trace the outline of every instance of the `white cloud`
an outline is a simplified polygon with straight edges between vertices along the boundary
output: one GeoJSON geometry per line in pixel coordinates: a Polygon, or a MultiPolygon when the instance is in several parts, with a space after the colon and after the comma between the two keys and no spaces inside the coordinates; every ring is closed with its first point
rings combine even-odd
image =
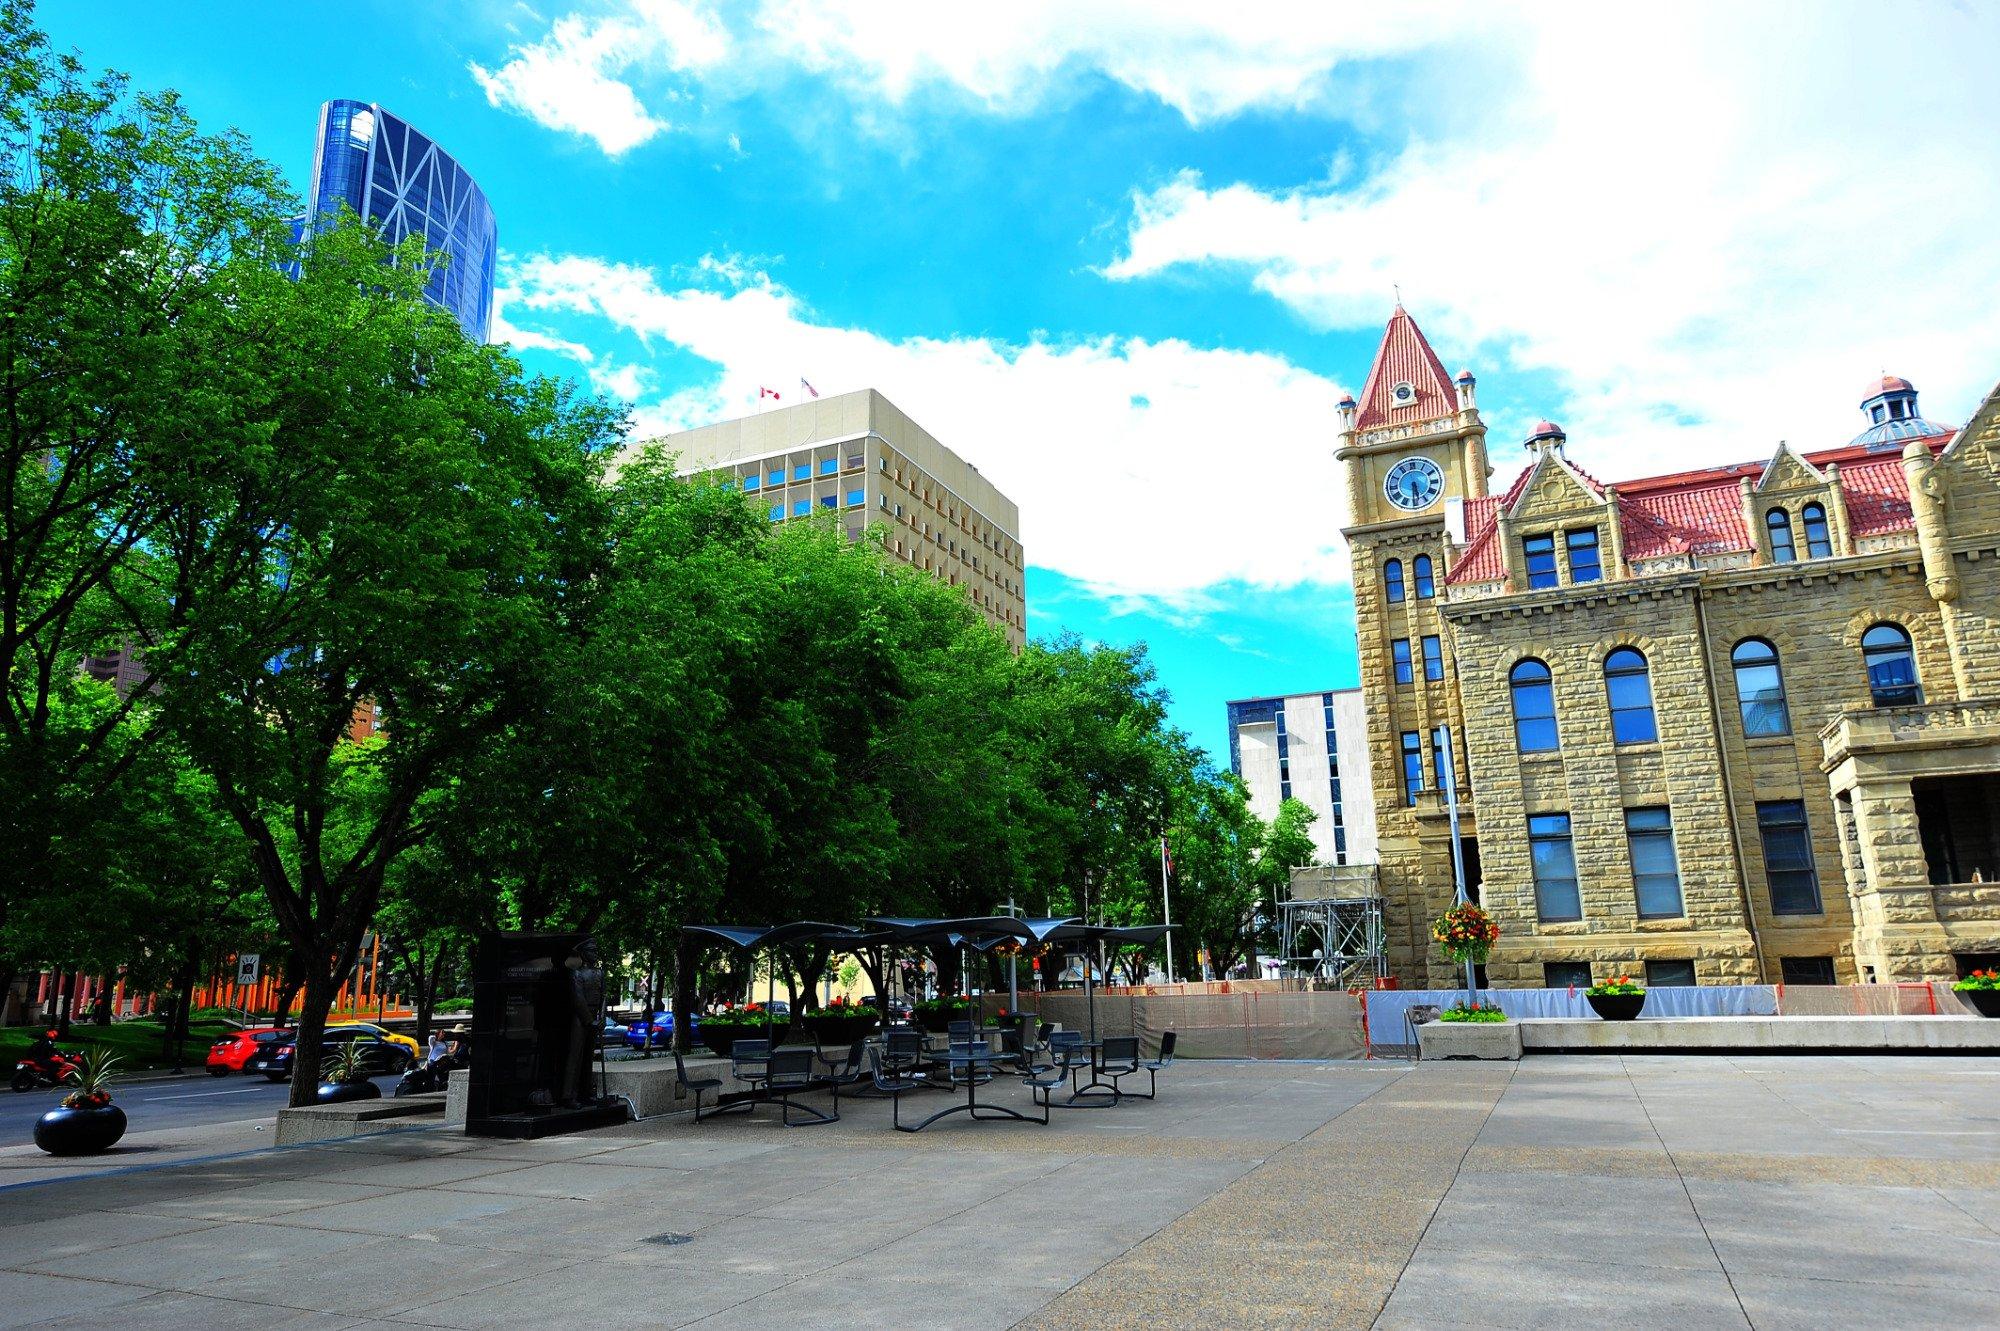
{"type": "Polygon", "coordinates": [[[557,19],[541,42],[512,47],[510,60],[494,71],[472,62],[468,68],[493,106],[517,111],[550,128],[591,138],[608,155],[617,156],[672,128],[669,122],[652,114],[625,75],[628,71],[682,73],[709,68],[723,60],[729,49],[728,35],[718,21],[701,9],[673,0],[633,0],[624,16],[597,20],[574,14],[557,19]]]}
{"type": "Polygon", "coordinates": [[[587,365],[594,361],[594,353],[584,345],[563,339],[544,331],[516,327],[505,316],[508,305],[519,302],[521,294],[518,289],[498,288],[495,292],[491,339],[492,343],[508,345],[513,351],[536,350],[549,351],[587,365]]]}
{"type": "Polygon", "coordinates": [[[590,382],[599,393],[629,402],[639,398],[650,389],[656,379],[650,367],[634,364],[613,364],[609,362],[592,367],[589,373],[590,382]]]}
{"type": "Polygon", "coordinates": [[[1191,172],[1137,196],[1126,249],[1106,275],[1131,281],[1197,265],[1220,265],[1324,328],[1380,324],[1394,282],[1447,361],[1479,359],[1552,372],[1566,397],[1530,409],[1563,414],[1574,458],[1611,477],[1768,453],[1780,436],[1813,448],[1843,442],[1863,425],[1854,409],[1866,381],[1886,368],[1916,380],[1933,419],[1962,414],[2000,372],[2000,308],[1989,297],[2000,262],[2000,177],[1991,168],[2000,108],[1990,94],[1989,53],[2000,46],[1994,10],[1910,7],[1885,25],[1877,12],[1762,8],[1671,6],[1667,9],[1536,12],[1544,20],[1520,32],[1517,59],[1467,75],[1443,61],[1425,64],[1415,96],[1488,111],[1479,128],[1411,143],[1377,170],[1282,191],[1206,181],[1191,172]]]}
{"type": "Polygon", "coordinates": [[[720,367],[713,382],[642,407],[635,438],[751,412],[760,386],[776,386],[790,398],[802,373],[824,394],[877,387],[1018,502],[1031,562],[1081,580],[1103,594],[1206,605],[1200,590],[1226,580],[1268,587],[1345,577],[1330,424],[1340,386],[1271,355],[1199,348],[1180,341],[1113,337],[1013,345],[982,338],[896,339],[815,322],[793,294],[762,276],[726,292],[696,287],[669,289],[648,269],[574,256],[530,258],[510,275],[528,309],[595,316],[649,341],[671,344],[720,367]]]}

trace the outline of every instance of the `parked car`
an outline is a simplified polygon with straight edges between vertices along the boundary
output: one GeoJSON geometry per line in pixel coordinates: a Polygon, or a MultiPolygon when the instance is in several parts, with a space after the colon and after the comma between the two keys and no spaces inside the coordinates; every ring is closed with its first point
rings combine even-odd
{"type": "Polygon", "coordinates": [[[367,1032],[404,1048],[413,1059],[421,1059],[424,1055],[424,1049],[413,1037],[395,1032],[374,1023],[358,1022],[344,1022],[327,1027],[325,1034],[331,1038],[342,1032],[353,1031],[367,1032]]]}
{"type": "Polygon", "coordinates": [[[246,1029],[235,1032],[214,1043],[208,1051],[205,1062],[208,1072],[214,1077],[249,1071],[246,1065],[253,1056],[266,1046],[289,1039],[292,1033],[288,1028],[272,1027],[246,1029]]]}
{"type": "MultiPolygon", "coordinates": [[[[321,1045],[322,1065],[346,1043],[360,1043],[363,1047],[363,1065],[370,1076],[402,1074],[415,1064],[417,1058],[400,1043],[357,1027],[329,1029],[321,1045]]],[[[246,1071],[261,1073],[270,1082],[287,1080],[292,1074],[296,1051],[295,1041],[289,1039],[262,1046],[247,1062],[246,1071]]]]}
{"type": "MultiPolygon", "coordinates": [[[[632,1049],[664,1048],[670,1045],[675,1028],[674,1016],[671,1011],[657,1011],[649,1017],[642,1017],[628,1024],[625,1030],[625,1041],[632,1049]]],[[[700,1023],[698,1016],[691,1016],[691,1032],[698,1032],[700,1023]]]]}

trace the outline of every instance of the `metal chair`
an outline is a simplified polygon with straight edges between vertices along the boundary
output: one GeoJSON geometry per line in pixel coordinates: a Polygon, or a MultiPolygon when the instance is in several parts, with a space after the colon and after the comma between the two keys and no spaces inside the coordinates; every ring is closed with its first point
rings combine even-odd
{"type": "Polygon", "coordinates": [[[868,1052],[869,1068],[874,1090],[878,1093],[889,1097],[892,1102],[892,1126],[901,1131],[915,1131],[901,1126],[899,1115],[900,1097],[908,1092],[925,1088],[926,1083],[921,1073],[914,1070],[914,1063],[906,1069],[889,1065],[889,1056],[880,1048],[871,1048],[868,1052]]]}
{"type": "Polygon", "coordinates": [[[731,1044],[731,1074],[733,1078],[747,1083],[755,1088],[767,1079],[769,1063],[772,1056],[771,1043],[765,1039],[738,1039],[731,1044]]]}
{"type": "MultiPolygon", "coordinates": [[[[693,1094],[695,1100],[694,1111],[694,1122],[700,1122],[704,1116],[702,1097],[704,1093],[718,1092],[723,1083],[720,1077],[689,1078],[682,1053],[676,1049],[672,1054],[676,1069],[676,1085],[680,1089],[693,1094]]],[[[709,1116],[722,1111],[721,1106],[710,1106],[709,1116]]]]}
{"type": "Polygon", "coordinates": [[[1442,1010],[1439,1004],[1412,1004],[1405,1009],[1405,1022],[1407,1043],[1413,1052],[1413,1057],[1420,1049],[1420,1042],[1417,1029],[1421,1025],[1438,1020],[1442,1010]]]}
{"type": "Polygon", "coordinates": [[[1134,1098],[1156,1099],[1157,1090],[1157,1074],[1171,1066],[1174,1061],[1177,1041],[1177,1032],[1167,1031],[1162,1036],[1158,1055],[1155,1059],[1142,1063],[1141,1068],[1149,1074],[1149,1091],[1145,1093],[1127,1093],[1134,1098]]]}
{"type": "Polygon", "coordinates": [[[802,1047],[780,1049],[770,1053],[764,1089],[764,1096],[781,1104],[781,1125],[787,1127],[839,1121],[839,1084],[832,1084],[833,1110],[830,1115],[809,1104],[799,1104],[797,1108],[813,1117],[795,1125],[790,1116],[795,1103],[792,1097],[819,1088],[813,1073],[814,1051],[802,1047]]]}
{"type": "Polygon", "coordinates": [[[865,1037],[853,1042],[844,1052],[830,1055],[822,1048],[816,1055],[819,1061],[825,1065],[826,1075],[838,1085],[852,1085],[866,1078],[865,1060],[868,1041],[865,1037]]]}
{"type": "Polygon", "coordinates": [[[882,1063],[886,1071],[896,1075],[919,1074],[927,1052],[925,1033],[913,1027],[892,1028],[885,1033],[882,1063]]]}
{"type": "Polygon", "coordinates": [[[969,1041],[973,1038],[977,1028],[971,1020],[956,1020],[948,1023],[947,1031],[949,1040],[954,1043],[961,1043],[969,1041]]]}
{"type": "Polygon", "coordinates": [[[1134,1036],[1116,1036],[1103,1039],[1092,1068],[1094,1081],[1104,1080],[1110,1084],[1114,1098],[1123,1098],[1123,1093],[1119,1083],[1122,1078],[1135,1075],[1141,1068],[1139,1039],[1134,1036]]]}
{"type": "Polygon", "coordinates": [[[1064,1073],[1073,1084],[1077,1074],[1089,1066],[1090,1058],[1082,1032],[1062,1030],[1050,1033],[1047,1046],[1054,1067],[1064,1073]]]}

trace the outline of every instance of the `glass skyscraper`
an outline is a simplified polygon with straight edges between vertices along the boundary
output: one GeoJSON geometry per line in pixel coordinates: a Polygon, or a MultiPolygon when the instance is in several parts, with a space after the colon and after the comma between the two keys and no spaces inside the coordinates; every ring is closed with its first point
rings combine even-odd
{"type": "Polygon", "coordinates": [[[335,217],[343,205],[375,224],[390,243],[399,243],[411,234],[421,235],[427,248],[449,258],[432,273],[426,292],[431,301],[456,316],[467,335],[484,343],[490,336],[497,260],[497,228],[494,214],[481,188],[458,162],[410,124],[373,104],[338,98],[323,105],[306,217],[335,217]]]}

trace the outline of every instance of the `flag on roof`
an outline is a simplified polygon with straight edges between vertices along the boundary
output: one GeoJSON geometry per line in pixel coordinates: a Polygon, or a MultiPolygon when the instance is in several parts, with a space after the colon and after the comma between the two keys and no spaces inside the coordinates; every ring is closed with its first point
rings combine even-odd
{"type": "Polygon", "coordinates": [[[801,375],[799,383],[811,397],[816,398],[820,396],[819,392],[801,375]]]}
{"type": "Polygon", "coordinates": [[[759,399],[760,401],[767,397],[776,400],[781,400],[781,394],[777,391],[766,387],[760,386],[759,391],[759,399]]]}

